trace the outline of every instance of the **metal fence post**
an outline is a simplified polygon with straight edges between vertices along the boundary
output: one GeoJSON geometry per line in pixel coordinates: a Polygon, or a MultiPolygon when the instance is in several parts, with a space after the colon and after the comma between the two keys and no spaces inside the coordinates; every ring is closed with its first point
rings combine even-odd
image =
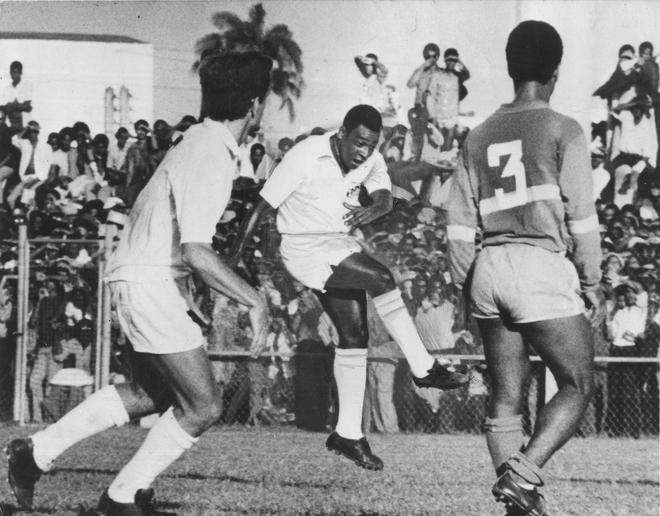
{"type": "Polygon", "coordinates": [[[28,321],[29,266],[29,243],[27,237],[27,226],[24,220],[20,220],[18,226],[18,270],[17,293],[17,339],[15,363],[14,403],[13,410],[14,420],[21,425],[25,424],[26,403],[27,369],[28,321]]]}
{"type": "Polygon", "coordinates": [[[114,224],[106,224],[103,258],[99,264],[99,292],[101,309],[100,320],[100,362],[99,387],[107,386],[109,382],[110,372],[111,350],[112,346],[111,337],[111,295],[109,287],[103,280],[105,274],[106,264],[109,257],[113,250],[115,236],[117,232],[117,226],[114,224]]]}

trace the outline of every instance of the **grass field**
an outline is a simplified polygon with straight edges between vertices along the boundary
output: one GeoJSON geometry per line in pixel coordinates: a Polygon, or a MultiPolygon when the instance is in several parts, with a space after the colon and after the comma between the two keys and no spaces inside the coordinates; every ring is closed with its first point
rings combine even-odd
{"type": "MultiPolygon", "coordinates": [[[[286,429],[271,430],[234,428],[216,428],[205,435],[194,449],[169,469],[154,484],[159,509],[180,515],[279,515],[298,514],[321,515],[501,515],[504,510],[489,496],[493,476],[482,436],[411,434],[370,436],[370,442],[386,464],[383,472],[365,471],[324,449],[325,435],[286,429]]],[[[550,515],[598,515],[629,516],[658,515],[660,504],[657,439],[632,440],[630,439],[573,439],[547,466],[547,486],[544,490],[550,515]]],[[[28,514],[76,515],[80,504],[91,508],[122,465],[140,444],[146,430],[126,426],[92,438],[65,453],[58,461],[55,468],[39,482],[35,502],[37,510],[28,514]]],[[[11,426],[0,428],[0,442],[35,431],[11,426]]],[[[0,490],[0,502],[13,502],[8,485],[4,482],[0,490]]],[[[6,463],[3,459],[0,466],[0,476],[6,478],[6,463]]]]}

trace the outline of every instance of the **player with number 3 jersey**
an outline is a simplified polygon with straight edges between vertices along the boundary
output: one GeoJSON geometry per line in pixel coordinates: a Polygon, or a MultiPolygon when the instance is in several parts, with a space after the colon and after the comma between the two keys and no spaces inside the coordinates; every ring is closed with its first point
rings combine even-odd
{"type": "Polygon", "coordinates": [[[556,83],[563,50],[560,35],[548,23],[527,20],[516,27],[509,36],[506,51],[509,74],[514,81],[515,97],[470,133],[463,146],[449,199],[447,232],[450,267],[454,282],[462,288],[470,300],[472,315],[479,321],[492,388],[484,430],[498,479],[493,488],[494,497],[507,505],[507,514],[546,515],[544,500],[537,488],[543,484],[541,467],[576,432],[592,391],[593,340],[585,309],[586,300],[593,323],[602,313],[603,298],[599,288],[601,259],[598,221],[592,195],[592,176],[586,140],[577,121],[553,111],[548,104],[556,83]],[[555,377],[559,392],[542,408],[529,443],[524,444],[521,418],[525,384],[530,372],[528,345],[538,353],[555,377]],[[482,250],[476,255],[475,234],[479,224],[482,231],[482,250]]]}

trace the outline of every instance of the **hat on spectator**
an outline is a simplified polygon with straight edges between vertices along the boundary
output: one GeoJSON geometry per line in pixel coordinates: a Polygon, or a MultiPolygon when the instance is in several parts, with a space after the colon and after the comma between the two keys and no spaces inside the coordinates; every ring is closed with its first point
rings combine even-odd
{"type": "Polygon", "coordinates": [[[454,48],[447,48],[444,53],[444,60],[457,61],[459,60],[459,55],[458,51],[454,48]]]}
{"type": "Polygon", "coordinates": [[[29,130],[39,132],[40,130],[40,126],[38,122],[34,120],[28,122],[26,128],[29,130]]]}

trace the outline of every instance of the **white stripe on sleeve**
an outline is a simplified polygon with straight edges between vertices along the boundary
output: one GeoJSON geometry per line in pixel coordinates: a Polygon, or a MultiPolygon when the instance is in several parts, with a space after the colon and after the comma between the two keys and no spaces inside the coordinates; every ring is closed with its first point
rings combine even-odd
{"type": "Polygon", "coordinates": [[[568,221],[568,228],[571,234],[582,234],[597,230],[598,230],[599,226],[599,221],[597,216],[598,215],[594,214],[586,218],[578,220],[568,221]]]}

